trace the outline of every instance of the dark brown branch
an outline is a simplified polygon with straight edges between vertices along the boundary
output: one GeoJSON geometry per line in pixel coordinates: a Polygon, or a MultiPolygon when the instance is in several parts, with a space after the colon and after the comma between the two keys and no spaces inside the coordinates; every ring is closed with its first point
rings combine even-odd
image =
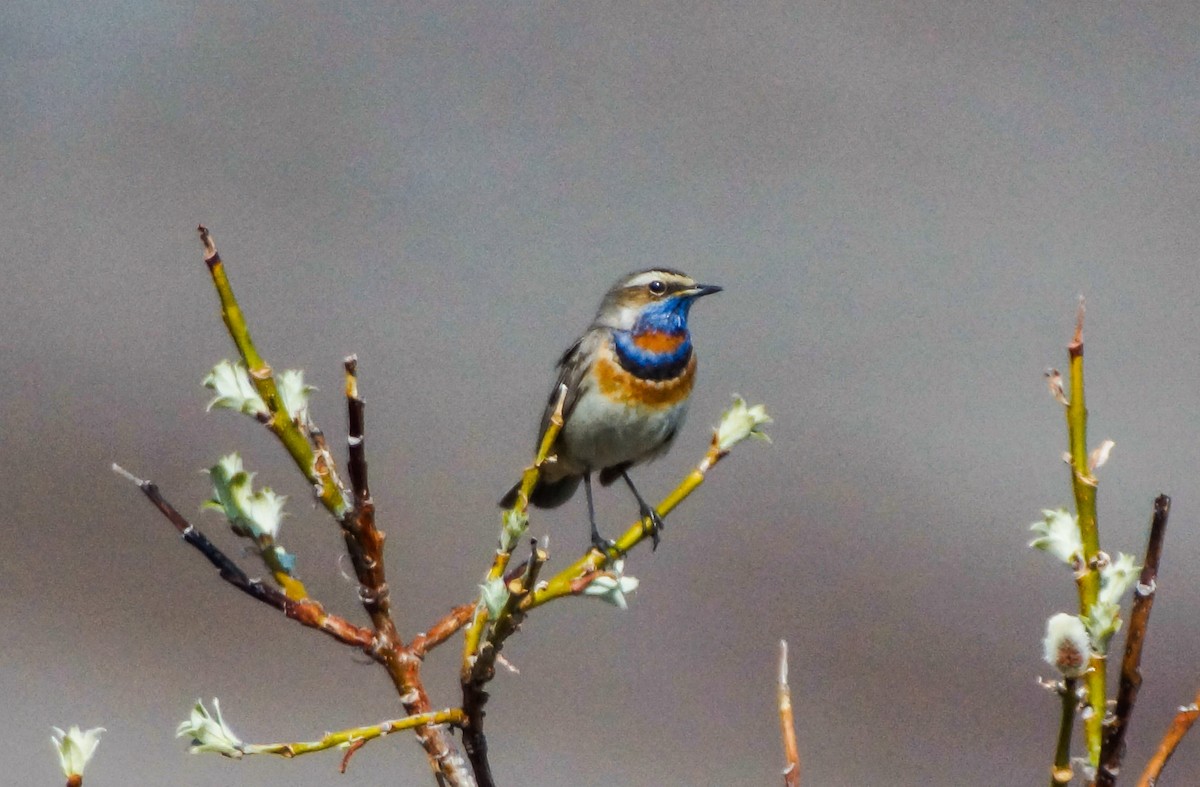
{"type": "Polygon", "coordinates": [[[462,681],[463,709],[467,717],[462,739],[465,752],[473,767],[479,787],[493,787],[494,782],[490,769],[486,736],[483,731],[484,708],[490,696],[484,687],[495,676],[495,664],[507,638],[517,631],[526,614],[520,605],[536,585],[541,569],[549,557],[547,552],[539,546],[536,539],[531,539],[531,555],[522,574],[507,583],[508,599],[494,622],[469,671],[462,681]]]}
{"type": "Polygon", "coordinates": [[[365,402],[359,397],[357,382],[357,356],[351,355],[344,360],[346,375],[346,394],[348,409],[348,452],[349,456],[348,467],[353,491],[356,501],[370,499],[365,448],[365,402]]]}
{"type": "Polygon", "coordinates": [[[348,431],[348,440],[350,457],[349,468],[354,497],[353,506],[339,521],[357,578],[360,584],[360,596],[365,609],[381,639],[381,648],[398,649],[403,645],[390,612],[390,596],[384,569],[383,554],[385,534],[375,526],[375,507],[367,486],[364,423],[364,403],[358,395],[356,371],[358,361],[352,356],[345,361],[347,399],[350,423],[348,431]]]}
{"type": "MultiPolygon", "coordinates": [[[[348,468],[353,496],[353,507],[339,521],[360,588],[360,599],[376,630],[380,657],[409,716],[430,712],[432,706],[421,679],[420,670],[424,652],[403,644],[390,611],[390,593],[386,578],[383,558],[385,534],[376,527],[374,503],[369,489],[365,448],[365,404],[359,394],[357,376],[357,358],[352,355],[344,360],[348,421],[348,468]]],[[[464,783],[470,777],[461,770],[465,765],[443,730],[436,727],[418,727],[414,732],[426,753],[439,782],[464,783]]]]}
{"type": "Polygon", "coordinates": [[[374,657],[374,635],[371,630],[357,626],[340,617],[327,613],[319,602],[309,599],[291,600],[279,589],[250,578],[245,572],[174,508],[153,482],[137,478],[117,465],[113,465],[114,470],[136,484],[157,509],[172,523],[187,543],[199,551],[218,571],[221,578],[248,595],[281,611],[288,617],[308,627],[316,629],[345,644],[357,647],[374,657]]]}
{"type": "Polygon", "coordinates": [[[1166,764],[1183,738],[1200,715],[1200,692],[1194,699],[1191,705],[1180,707],[1176,715],[1153,756],[1140,777],[1137,787],[1154,787],[1166,764]]]}
{"type": "Polygon", "coordinates": [[[1155,501],[1146,553],[1130,614],[1114,717],[1106,726],[1102,746],[1100,762],[1095,781],[1096,787],[1114,787],[1124,754],[1124,740],[1141,683],[1140,662],[1146,632],[1155,595],[1157,576],[1170,509],[1170,497],[1161,494],[1155,501]]]}
{"type": "MultiPolygon", "coordinates": [[[[390,593],[386,580],[383,556],[385,536],[375,525],[375,507],[369,491],[365,450],[365,404],[359,395],[357,380],[357,358],[352,355],[344,360],[348,419],[348,467],[353,495],[353,508],[338,520],[360,587],[360,598],[377,634],[380,659],[385,666],[408,715],[427,713],[432,707],[420,676],[420,670],[423,653],[403,645],[390,611],[390,593]]],[[[442,731],[433,727],[420,727],[414,732],[429,758],[439,780],[448,779],[461,784],[465,776],[460,770],[461,758],[442,731]]]]}

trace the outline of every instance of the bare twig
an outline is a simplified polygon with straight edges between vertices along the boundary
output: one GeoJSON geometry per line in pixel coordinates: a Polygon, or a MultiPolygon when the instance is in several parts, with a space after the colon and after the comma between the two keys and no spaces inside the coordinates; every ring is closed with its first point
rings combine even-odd
{"type": "Polygon", "coordinates": [[[1054,761],[1052,766],[1050,783],[1051,787],[1059,787],[1070,783],[1074,776],[1070,756],[1070,746],[1076,711],[1079,704],[1079,698],[1076,678],[1066,678],[1055,687],[1060,696],[1061,704],[1060,724],[1054,761]]]}
{"type": "Polygon", "coordinates": [[[1170,726],[1160,742],[1156,751],[1140,777],[1137,787],[1154,787],[1165,766],[1180,742],[1200,715],[1200,693],[1198,693],[1190,705],[1180,707],[1170,726]]]}
{"type": "MultiPolygon", "coordinates": [[[[1074,335],[1068,346],[1070,381],[1070,394],[1065,410],[1067,424],[1072,486],[1075,499],[1077,519],[1083,550],[1083,569],[1076,574],[1080,616],[1087,616],[1098,598],[1100,586],[1099,556],[1100,548],[1096,503],[1097,481],[1091,471],[1087,446],[1087,411],[1085,398],[1083,329],[1085,309],[1084,299],[1080,296],[1074,335]]],[[[1102,726],[1107,703],[1106,661],[1102,654],[1093,652],[1085,679],[1090,710],[1083,715],[1089,762],[1098,767],[1102,740],[1102,726]]]]}
{"type": "MultiPolygon", "coordinates": [[[[365,455],[358,454],[359,465],[351,471],[356,500],[351,507],[337,478],[332,458],[327,451],[318,456],[298,425],[284,407],[271,370],[250,339],[248,327],[233,292],[222,261],[206,227],[198,227],[206,262],[218,295],[225,324],[246,365],[252,382],[272,415],[268,425],[306,478],[313,484],[319,500],[340,525],[359,584],[361,601],[374,626],[375,649],[371,655],[385,667],[409,717],[431,712],[431,705],[420,677],[421,656],[404,647],[390,612],[389,589],[385,578],[383,557],[384,535],[374,524],[374,507],[367,488],[365,455]]],[[[439,781],[457,786],[475,784],[463,759],[441,727],[416,727],[415,732],[439,781]]],[[[353,451],[362,447],[362,403],[357,394],[356,363],[347,362],[347,390],[352,418],[357,417],[350,434],[353,451]]]]}
{"type": "MultiPolygon", "coordinates": [[[[482,730],[483,707],[487,700],[487,694],[482,687],[494,676],[495,642],[497,627],[493,626],[488,646],[480,648],[488,621],[488,612],[481,601],[476,608],[464,634],[460,680],[464,699],[463,704],[468,718],[463,735],[464,748],[480,785],[490,787],[493,783],[487,753],[487,742],[482,730]],[[482,654],[486,648],[488,655],[482,654]]],[[[552,449],[563,424],[563,410],[566,394],[566,385],[558,388],[555,407],[547,428],[541,439],[533,464],[525,470],[512,516],[524,519],[529,503],[529,497],[539,478],[542,466],[550,459],[552,449]]],[[[517,541],[503,534],[486,577],[484,588],[503,579],[517,541]]],[[[520,599],[526,599],[532,589],[531,585],[522,588],[520,599]]],[[[501,644],[511,631],[507,632],[500,639],[501,644]]]]}
{"type": "Polygon", "coordinates": [[[396,732],[429,725],[461,725],[464,718],[463,711],[458,707],[391,720],[372,725],[353,728],[326,734],[318,741],[269,744],[243,744],[244,754],[271,754],[289,758],[342,746],[360,746],[368,741],[396,732]]]}
{"type": "Polygon", "coordinates": [[[375,659],[376,654],[374,633],[368,629],[357,626],[338,616],[327,613],[319,602],[308,598],[298,600],[290,598],[277,588],[249,578],[247,574],[175,509],[163,496],[157,486],[152,481],[140,479],[114,463],[114,471],[136,484],[143,493],[176,528],[187,543],[196,549],[217,568],[222,579],[254,598],[283,612],[288,617],[308,627],[317,629],[345,644],[357,647],[375,659]]]}
{"type": "MultiPolygon", "coordinates": [[[[593,547],[583,556],[535,589],[522,602],[523,609],[529,610],[560,597],[578,594],[587,586],[586,578],[595,576],[610,564],[616,556],[623,555],[649,536],[650,530],[647,517],[631,525],[617,540],[610,554],[605,554],[593,547]]],[[[658,504],[656,511],[662,518],[671,512],[704,482],[707,473],[730,452],[720,447],[715,431],[709,447],[702,459],[675,489],[658,504]]]]}
{"type": "Polygon", "coordinates": [[[198,229],[204,250],[204,259],[209,271],[221,305],[221,313],[227,329],[245,364],[251,381],[271,414],[267,426],[281,442],[297,467],[314,486],[323,505],[336,517],[340,518],[346,511],[346,502],[331,472],[322,472],[307,438],[284,406],[271,368],[259,353],[251,338],[248,326],[231,286],[222,260],[208,229],[201,224],[198,229]]]}
{"type": "Polygon", "coordinates": [[[452,636],[472,619],[476,608],[476,603],[472,602],[454,607],[450,612],[425,632],[416,636],[409,645],[410,650],[422,659],[428,651],[442,644],[452,636]]]}
{"type": "Polygon", "coordinates": [[[357,372],[358,361],[356,355],[351,355],[344,359],[345,377],[345,392],[348,409],[348,451],[349,459],[348,466],[352,487],[356,501],[371,499],[367,479],[367,464],[365,452],[365,403],[361,398],[358,391],[357,372]]]}
{"type": "Polygon", "coordinates": [[[385,534],[375,527],[375,507],[369,491],[365,453],[365,404],[358,394],[357,375],[357,359],[352,356],[344,360],[347,404],[349,418],[348,447],[350,457],[349,470],[354,497],[353,504],[347,515],[337,519],[343,531],[347,549],[359,583],[361,600],[385,647],[398,647],[402,644],[390,611],[390,595],[385,575],[383,556],[385,534]]]}
{"type": "MultiPolygon", "coordinates": [[[[359,394],[356,356],[350,356],[344,360],[348,421],[349,470],[354,504],[338,520],[360,587],[360,598],[377,634],[381,659],[409,716],[420,716],[430,712],[431,704],[420,676],[421,662],[424,652],[404,646],[391,613],[390,596],[384,566],[385,534],[375,525],[375,506],[370,494],[365,449],[365,404],[359,394]]],[[[460,755],[440,727],[416,727],[416,735],[424,749],[436,774],[454,784],[473,784],[460,755]]]]}
{"type": "Polygon", "coordinates": [[[783,771],[785,787],[800,787],[800,759],[796,735],[790,689],[788,682],[788,661],[786,640],[780,640],[780,648],[778,668],[777,703],[786,766],[783,771]]]}
{"type": "Polygon", "coordinates": [[[508,582],[508,599],[491,626],[488,636],[472,663],[470,673],[463,682],[463,707],[466,717],[463,733],[463,745],[474,768],[477,781],[483,786],[494,784],[487,753],[487,741],[483,731],[484,709],[489,696],[484,687],[495,675],[495,664],[507,638],[516,632],[525,616],[520,604],[536,585],[541,568],[548,558],[548,554],[534,539],[531,543],[531,555],[522,574],[508,582]]]}
{"type": "Polygon", "coordinates": [[[1124,754],[1124,740],[1142,680],[1139,666],[1146,632],[1155,595],[1158,570],[1170,508],[1170,497],[1161,494],[1155,501],[1146,554],[1130,613],[1120,677],[1120,682],[1113,719],[1106,725],[1101,754],[1101,762],[1095,781],[1096,787],[1111,787],[1115,785],[1124,754]]]}
{"type": "MultiPolygon", "coordinates": [[[[555,408],[537,451],[534,462],[524,472],[514,511],[516,516],[525,517],[529,504],[529,497],[539,478],[542,466],[550,460],[552,448],[563,425],[563,410],[567,390],[565,385],[561,385],[558,390],[555,408]]],[[[472,666],[481,642],[487,621],[487,612],[481,604],[464,635],[464,640],[461,679],[464,684],[469,680],[472,666]]],[[[485,585],[503,578],[516,543],[515,538],[509,545],[500,542],[485,580],[485,585]]]]}

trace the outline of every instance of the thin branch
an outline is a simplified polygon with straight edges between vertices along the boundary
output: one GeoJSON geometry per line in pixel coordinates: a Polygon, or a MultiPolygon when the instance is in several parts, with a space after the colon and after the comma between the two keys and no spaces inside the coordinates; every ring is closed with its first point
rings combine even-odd
{"type": "MultiPolygon", "coordinates": [[[[1079,530],[1083,547],[1083,569],[1076,574],[1080,615],[1086,617],[1098,600],[1100,577],[1097,558],[1100,552],[1096,502],[1097,481],[1090,471],[1087,444],[1087,413],[1084,383],[1084,345],[1083,340],[1084,299],[1080,297],[1074,335],[1068,347],[1070,378],[1070,398],[1065,408],[1066,414],[1071,474],[1079,530]]],[[[1094,767],[1099,764],[1102,739],[1102,727],[1107,704],[1106,661],[1102,654],[1092,653],[1086,680],[1090,712],[1083,715],[1089,760],[1094,767]]]]}
{"type": "Polygon", "coordinates": [[[788,683],[788,653],[786,639],[780,641],[777,686],[777,704],[786,765],[783,772],[785,787],[800,787],[800,759],[796,735],[790,689],[788,683]]]}
{"type": "Polygon", "coordinates": [[[353,505],[349,512],[338,520],[343,530],[346,545],[360,585],[360,596],[365,609],[386,647],[398,646],[402,644],[390,612],[390,593],[386,580],[383,557],[385,534],[375,526],[375,507],[369,491],[365,450],[365,404],[358,394],[357,375],[357,359],[351,355],[344,361],[349,425],[348,432],[349,470],[354,498],[353,505]]]}
{"type": "Polygon", "coordinates": [[[1100,763],[1095,782],[1096,787],[1111,787],[1115,785],[1125,751],[1125,737],[1142,680],[1140,660],[1156,589],[1157,576],[1170,509],[1170,497],[1161,494],[1155,501],[1146,553],[1130,614],[1114,717],[1106,726],[1100,763]]]}
{"type": "Polygon", "coordinates": [[[465,717],[463,711],[457,707],[386,721],[373,725],[359,727],[328,733],[318,741],[268,744],[244,744],[243,749],[244,754],[271,754],[289,758],[333,748],[353,745],[357,747],[368,741],[400,731],[430,725],[447,724],[460,727],[465,717]]]}
{"type": "MultiPolygon", "coordinates": [[[[557,396],[556,405],[535,457],[534,463],[525,470],[514,511],[516,516],[525,517],[529,504],[529,497],[539,478],[542,466],[549,461],[554,443],[563,425],[563,410],[567,390],[565,385],[560,385],[557,396]]],[[[461,671],[461,679],[464,684],[469,680],[471,671],[487,620],[487,612],[481,604],[464,636],[463,657],[461,671]]],[[[503,578],[517,540],[513,539],[511,545],[506,547],[503,541],[498,547],[484,582],[485,586],[503,578]]]]}
{"type": "Polygon", "coordinates": [[[348,466],[353,492],[356,500],[370,500],[365,449],[365,403],[361,398],[358,390],[357,371],[358,361],[356,355],[351,355],[344,359],[345,377],[345,392],[348,408],[348,451],[349,459],[348,466]]]}
{"type": "Polygon", "coordinates": [[[1183,738],[1200,715],[1200,692],[1189,706],[1181,706],[1153,756],[1140,777],[1137,787],[1154,787],[1168,761],[1183,738]]]}
{"type": "Polygon", "coordinates": [[[1054,761],[1051,771],[1050,787],[1060,787],[1070,783],[1074,774],[1071,766],[1070,747],[1075,715],[1079,702],[1076,678],[1065,678],[1055,689],[1060,696],[1061,704],[1060,724],[1054,761]]]}
{"type": "MultiPolygon", "coordinates": [[[[356,356],[349,356],[344,362],[348,418],[349,471],[354,503],[338,520],[359,585],[360,599],[376,631],[380,657],[408,714],[416,717],[431,711],[431,704],[420,675],[423,652],[404,646],[391,613],[389,588],[386,578],[384,563],[385,533],[376,527],[374,502],[370,495],[365,450],[365,404],[359,394],[356,356]]],[[[416,728],[416,736],[424,749],[436,776],[456,785],[475,784],[460,754],[440,727],[432,726],[416,728]]]]}
{"type": "MultiPolygon", "coordinates": [[[[464,746],[480,784],[489,787],[492,783],[485,739],[482,733],[483,709],[488,697],[483,688],[494,673],[494,663],[506,638],[514,632],[528,611],[555,598],[583,593],[591,582],[606,572],[607,567],[653,533],[653,527],[647,516],[639,521],[617,540],[615,548],[605,554],[594,548],[548,582],[537,582],[537,575],[546,559],[543,551],[536,546],[523,576],[512,580],[507,586],[509,595],[490,631],[487,641],[480,647],[488,613],[482,603],[465,635],[461,679],[464,699],[463,705],[468,717],[463,736],[464,746]]],[[[665,516],[702,484],[708,471],[730,452],[731,447],[752,436],[767,439],[760,428],[771,421],[762,406],[748,407],[740,397],[735,397],[734,405],[723,415],[720,425],[714,430],[709,449],[698,465],[658,507],[659,515],[665,516]]],[[[565,388],[560,388],[555,409],[533,465],[525,471],[515,507],[508,517],[524,517],[529,497],[561,427],[565,388]]],[[[502,580],[515,543],[506,530],[487,578],[487,588],[502,580]]]]}
{"type": "MultiPolygon", "coordinates": [[[[582,579],[601,572],[614,561],[614,557],[626,554],[636,545],[650,536],[652,529],[647,518],[634,523],[616,541],[612,552],[607,555],[594,548],[529,594],[522,603],[522,608],[527,611],[560,597],[580,594],[588,583],[579,584],[582,579]]],[[[657,513],[663,518],[705,482],[706,474],[730,452],[720,448],[716,432],[705,455],[692,471],[656,507],[657,513]]]]}
{"type": "MultiPolygon", "coordinates": [[[[408,716],[419,716],[432,710],[420,676],[421,658],[410,649],[404,648],[390,613],[389,591],[384,572],[383,552],[384,536],[374,525],[374,506],[365,494],[351,508],[337,478],[332,458],[327,452],[319,457],[300,428],[284,407],[271,370],[253,344],[245,321],[210,233],[201,225],[199,231],[205,254],[205,260],[221,303],[221,312],[227,328],[247,367],[251,381],[272,414],[268,426],[276,435],[296,465],[315,488],[319,499],[341,527],[360,587],[360,597],[375,629],[375,650],[371,655],[385,667],[408,716]]],[[[443,730],[436,727],[417,727],[415,733],[438,780],[457,786],[474,784],[465,762],[443,730]]],[[[361,479],[365,491],[365,459],[361,479]]]]}
{"type": "Polygon", "coordinates": [[[211,276],[220,301],[222,318],[233,341],[246,365],[251,381],[271,413],[267,426],[276,435],[306,479],[315,485],[319,499],[334,516],[340,518],[347,509],[346,501],[331,472],[322,473],[309,441],[283,405],[272,370],[259,353],[251,338],[245,318],[234,294],[222,260],[207,228],[200,224],[198,230],[204,250],[204,259],[211,276]]]}
{"type": "Polygon", "coordinates": [[[454,607],[450,612],[425,632],[416,636],[409,645],[409,649],[420,658],[424,658],[427,652],[442,644],[465,625],[472,620],[477,604],[471,602],[454,607]]]}
{"type": "Polygon", "coordinates": [[[520,604],[536,585],[542,567],[548,559],[548,553],[533,539],[531,545],[531,555],[523,573],[507,584],[509,595],[491,627],[488,636],[472,663],[470,674],[462,683],[463,707],[467,719],[463,732],[463,744],[481,786],[493,784],[487,752],[487,741],[483,732],[484,708],[489,696],[485,689],[486,684],[494,677],[496,661],[508,637],[517,631],[525,616],[520,604]]]}
{"type": "Polygon", "coordinates": [[[371,630],[357,626],[338,616],[327,613],[319,602],[309,598],[293,599],[274,587],[248,577],[246,573],[198,530],[168,502],[153,482],[138,478],[114,463],[113,470],[138,486],[144,494],[175,527],[187,543],[199,551],[219,572],[220,577],[246,594],[283,612],[288,617],[308,627],[316,629],[345,644],[359,648],[375,658],[375,637],[371,630]]]}

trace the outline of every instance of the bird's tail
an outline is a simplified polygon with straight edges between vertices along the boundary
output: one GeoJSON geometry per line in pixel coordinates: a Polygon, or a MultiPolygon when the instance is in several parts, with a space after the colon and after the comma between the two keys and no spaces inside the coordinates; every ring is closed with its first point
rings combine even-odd
{"type": "MultiPolygon", "coordinates": [[[[582,477],[578,476],[566,476],[553,482],[541,481],[535,486],[530,497],[530,503],[539,508],[553,508],[561,505],[571,498],[577,489],[582,477]]],[[[512,507],[516,504],[522,482],[517,482],[503,497],[499,502],[500,507],[507,509],[512,507]]]]}

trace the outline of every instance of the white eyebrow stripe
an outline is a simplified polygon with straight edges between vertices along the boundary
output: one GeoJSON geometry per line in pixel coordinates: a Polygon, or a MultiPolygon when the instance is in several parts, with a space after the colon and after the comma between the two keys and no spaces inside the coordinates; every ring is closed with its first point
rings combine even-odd
{"type": "Polygon", "coordinates": [[[648,285],[651,281],[660,280],[666,283],[673,283],[690,285],[691,281],[687,277],[683,277],[662,271],[651,270],[643,272],[631,277],[625,282],[625,286],[630,287],[638,287],[648,285]]]}

